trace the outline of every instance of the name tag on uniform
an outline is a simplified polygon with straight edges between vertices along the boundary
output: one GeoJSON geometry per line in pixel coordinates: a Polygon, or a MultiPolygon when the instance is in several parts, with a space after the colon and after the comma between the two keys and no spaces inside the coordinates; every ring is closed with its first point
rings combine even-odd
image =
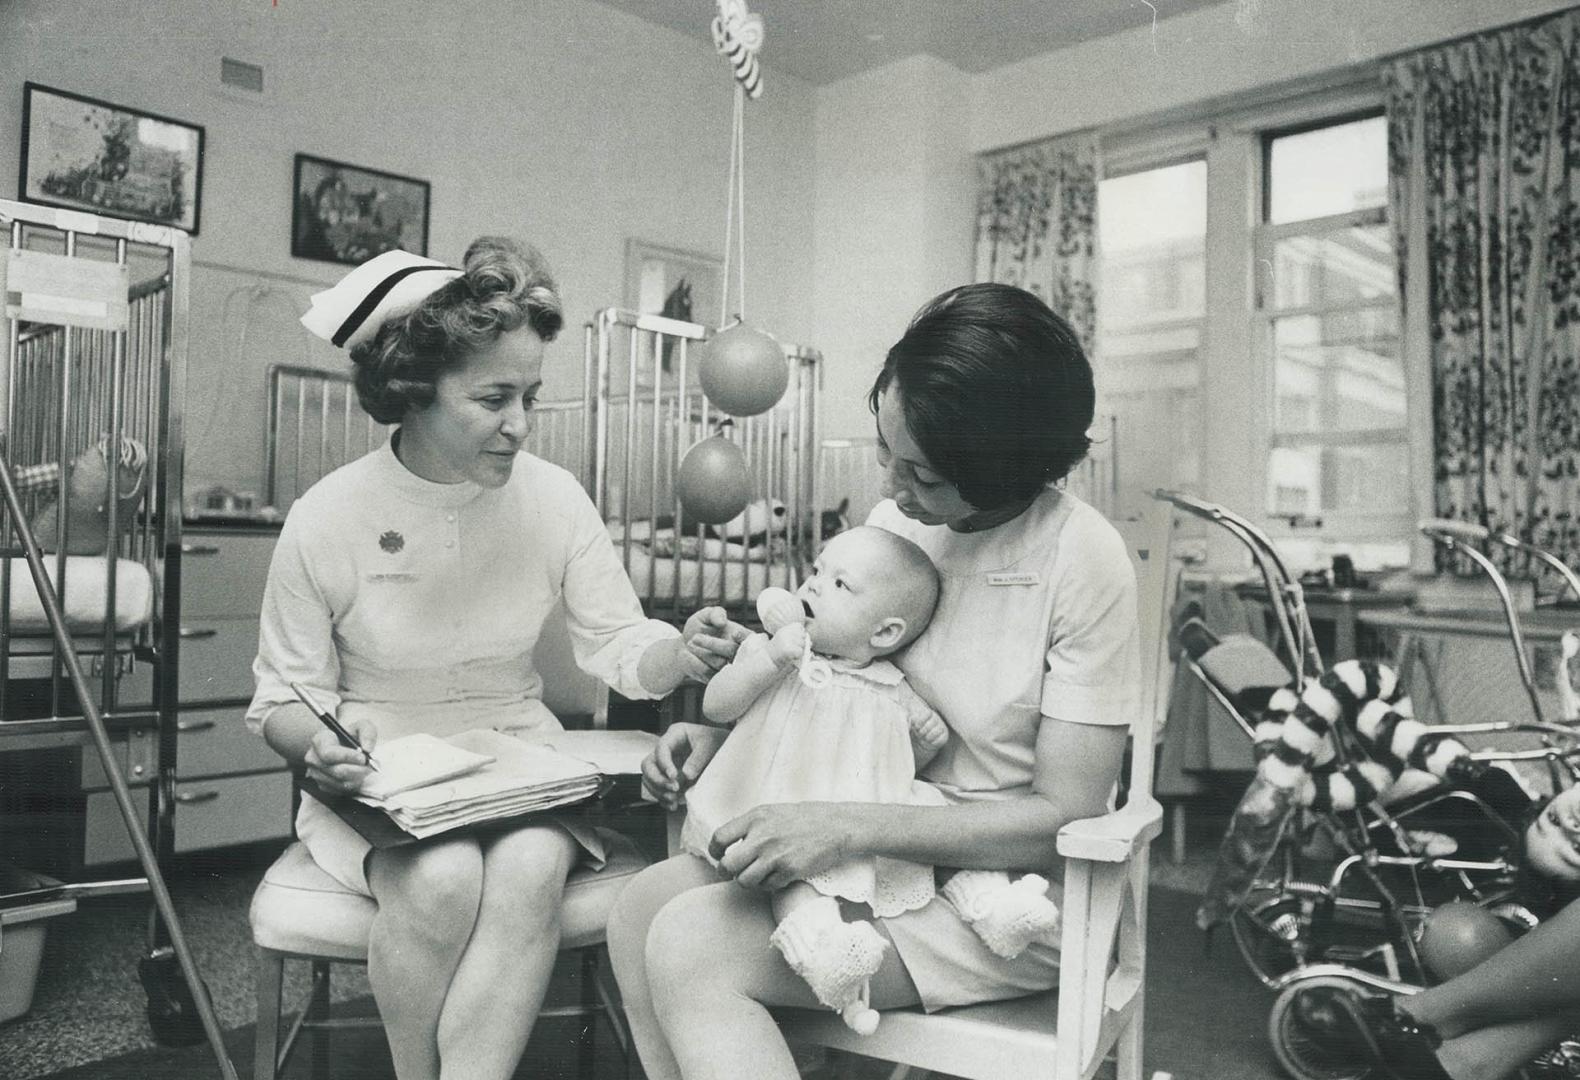
{"type": "Polygon", "coordinates": [[[388,571],[386,572],[375,572],[364,575],[365,579],[370,582],[398,583],[402,584],[416,582],[419,576],[414,572],[388,571]]]}
{"type": "Polygon", "coordinates": [[[1034,586],[1040,583],[1040,575],[1034,572],[996,572],[987,574],[987,583],[991,586],[1034,586]]]}

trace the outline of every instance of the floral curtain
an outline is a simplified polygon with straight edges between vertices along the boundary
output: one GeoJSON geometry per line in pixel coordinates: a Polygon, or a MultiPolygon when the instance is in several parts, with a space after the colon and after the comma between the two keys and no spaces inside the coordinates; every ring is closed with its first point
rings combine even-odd
{"type": "Polygon", "coordinates": [[[975,247],[975,280],[1013,284],[1033,292],[1070,321],[1090,356],[1095,335],[1096,227],[1098,152],[1095,133],[1083,133],[983,155],[978,162],[979,192],[975,247]]]}
{"type": "MultiPolygon", "coordinates": [[[[1390,196],[1407,330],[1432,374],[1435,513],[1499,528],[1580,566],[1580,243],[1580,11],[1416,52],[1387,64],[1384,72],[1390,144],[1390,196]]],[[[1509,548],[1489,551],[1507,571],[1536,577],[1540,568],[1509,548]]]]}

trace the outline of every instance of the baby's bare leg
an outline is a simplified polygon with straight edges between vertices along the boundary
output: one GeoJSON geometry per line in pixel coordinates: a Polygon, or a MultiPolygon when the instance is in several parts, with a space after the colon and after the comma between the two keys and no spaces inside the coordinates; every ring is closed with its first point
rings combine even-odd
{"type": "Polygon", "coordinates": [[[776,925],[783,922],[793,911],[816,899],[821,895],[813,886],[803,881],[798,881],[772,894],[770,899],[772,911],[776,925]]]}

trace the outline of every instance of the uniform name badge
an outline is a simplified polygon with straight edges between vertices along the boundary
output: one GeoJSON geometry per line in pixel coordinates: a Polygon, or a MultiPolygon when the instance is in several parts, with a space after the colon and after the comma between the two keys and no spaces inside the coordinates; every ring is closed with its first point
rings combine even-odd
{"type": "Polygon", "coordinates": [[[987,575],[987,582],[989,586],[1034,586],[1040,584],[1040,575],[1035,572],[994,572],[987,575]]]}

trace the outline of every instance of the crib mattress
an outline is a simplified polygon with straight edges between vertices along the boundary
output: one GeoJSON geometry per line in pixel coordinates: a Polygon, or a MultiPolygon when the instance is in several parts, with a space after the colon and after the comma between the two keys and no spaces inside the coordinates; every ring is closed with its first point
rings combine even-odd
{"type": "MultiPolygon", "coordinates": [[[[102,632],[105,622],[109,578],[105,559],[100,556],[68,556],[66,560],[66,594],[61,598],[68,628],[73,633],[102,632]]],[[[151,617],[153,609],[153,580],[147,568],[141,563],[119,558],[116,563],[114,627],[118,631],[129,631],[143,624],[151,617]]],[[[25,559],[19,557],[10,559],[10,597],[8,630],[11,635],[42,636],[51,633],[48,622],[25,559]]],[[[53,585],[56,580],[56,556],[46,555],[44,559],[46,575],[53,585]]]]}

